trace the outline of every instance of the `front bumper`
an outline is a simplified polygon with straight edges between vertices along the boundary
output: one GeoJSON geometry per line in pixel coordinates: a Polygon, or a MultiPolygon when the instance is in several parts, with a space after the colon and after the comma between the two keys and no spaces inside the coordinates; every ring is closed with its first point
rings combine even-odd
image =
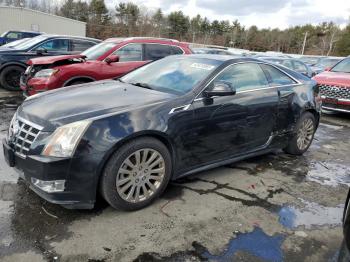
{"type": "Polygon", "coordinates": [[[24,158],[16,154],[12,148],[7,143],[5,139],[2,141],[5,160],[10,166],[15,168],[20,174],[20,177],[26,181],[31,189],[42,198],[52,203],[61,205],[67,208],[76,209],[89,209],[94,208],[96,188],[96,183],[92,183],[93,179],[89,179],[89,173],[86,174],[87,179],[80,179],[75,178],[74,171],[71,167],[74,161],[78,161],[71,158],[62,158],[48,157],[37,155],[29,155],[24,158]],[[48,193],[33,185],[31,179],[34,178],[46,181],[57,180],[66,180],[66,189],[62,192],[48,193]]]}
{"type": "Polygon", "coordinates": [[[341,112],[350,113],[350,100],[346,99],[339,99],[324,97],[323,95],[322,100],[322,109],[333,111],[341,112]]]}

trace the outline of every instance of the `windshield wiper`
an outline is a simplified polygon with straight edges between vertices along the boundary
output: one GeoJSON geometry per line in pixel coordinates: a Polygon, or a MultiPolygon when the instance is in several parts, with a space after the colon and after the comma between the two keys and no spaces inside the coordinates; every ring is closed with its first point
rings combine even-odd
{"type": "Polygon", "coordinates": [[[138,82],[136,83],[129,83],[132,85],[138,86],[144,88],[152,90],[153,88],[146,83],[142,83],[138,82]]]}

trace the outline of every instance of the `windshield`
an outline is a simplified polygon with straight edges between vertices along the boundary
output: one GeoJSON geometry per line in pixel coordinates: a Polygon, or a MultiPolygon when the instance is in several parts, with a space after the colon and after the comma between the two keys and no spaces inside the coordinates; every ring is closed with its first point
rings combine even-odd
{"type": "Polygon", "coordinates": [[[322,59],[316,64],[315,65],[315,66],[324,67],[331,67],[335,65],[336,63],[340,61],[340,59],[322,59]]]}
{"type": "Polygon", "coordinates": [[[1,33],[1,37],[5,37],[8,32],[7,30],[6,33],[5,31],[2,35],[1,33]]]}
{"type": "Polygon", "coordinates": [[[87,60],[95,60],[97,59],[112,48],[116,46],[116,43],[106,42],[102,42],[88,49],[81,53],[83,55],[85,55],[87,60]]]}
{"type": "Polygon", "coordinates": [[[223,62],[221,61],[210,59],[193,57],[183,56],[170,56],[142,67],[128,74],[121,78],[121,81],[131,84],[134,84],[159,91],[180,95],[184,94],[192,90],[194,86],[203,80],[223,62]]]}
{"type": "Polygon", "coordinates": [[[343,60],[334,66],[331,70],[333,72],[341,72],[350,73],[350,58],[347,58],[343,60]]]}
{"type": "Polygon", "coordinates": [[[32,41],[26,41],[15,46],[14,47],[15,49],[24,50],[32,47],[43,41],[49,37],[45,36],[44,36],[40,35],[42,36],[37,36],[30,39],[32,41]]]}

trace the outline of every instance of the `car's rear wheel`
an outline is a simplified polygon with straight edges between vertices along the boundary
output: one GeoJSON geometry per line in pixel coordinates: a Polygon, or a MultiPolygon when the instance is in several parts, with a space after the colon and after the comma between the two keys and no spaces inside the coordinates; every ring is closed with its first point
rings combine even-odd
{"type": "Polygon", "coordinates": [[[137,139],[126,144],[116,151],[108,162],[104,171],[100,184],[100,189],[103,196],[108,203],[113,207],[117,209],[130,210],[136,210],[144,207],[148,205],[158,197],[165,189],[170,179],[172,170],[171,156],[166,146],[158,140],[153,138],[146,137],[137,139]]]}
{"type": "Polygon", "coordinates": [[[23,67],[19,66],[8,66],[1,71],[0,76],[0,85],[4,88],[11,91],[20,91],[20,79],[21,75],[25,70],[23,67]]]}
{"type": "Polygon", "coordinates": [[[307,151],[311,144],[314,137],[314,134],[316,130],[316,123],[315,118],[313,114],[309,112],[305,112],[300,118],[297,123],[295,133],[291,140],[290,140],[288,145],[284,150],[285,152],[296,155],[300,155],[307,151]]]}

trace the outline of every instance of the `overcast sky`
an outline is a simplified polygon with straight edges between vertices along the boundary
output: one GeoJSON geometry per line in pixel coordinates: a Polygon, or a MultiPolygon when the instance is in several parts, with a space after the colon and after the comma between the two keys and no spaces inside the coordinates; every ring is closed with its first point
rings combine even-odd
{"type": "MultiPolygon", "coordinates": [[[[295,25],[299,25],[308,23],[317,24],[324,21],[333,21],[339,24],[343,27],[349,22],[350,14],[350,0],[133,0],[134,3],[145,6],[150,9],[162,8],[165,13],[181,10],[188,16],[193,17],[199,13],[203,16],[207,16],[211,20],[220,20],[224,19],[233,20],[238,19],[240,23],[246,26],[256,25],[260,28],[279,28],[283,29],[295,25]]],[[[105,0],[109,7],[113,9],[117,2],[128,2],[126,1],[105,0]]]]}

